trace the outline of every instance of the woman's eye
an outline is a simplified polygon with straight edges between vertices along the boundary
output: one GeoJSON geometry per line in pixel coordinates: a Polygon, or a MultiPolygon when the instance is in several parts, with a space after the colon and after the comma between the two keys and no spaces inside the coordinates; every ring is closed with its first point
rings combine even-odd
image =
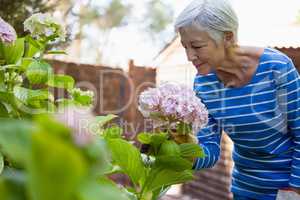
{"type": "Polygon", "coordinates": [[[203,46],[192,46],[192,48],[197,49],[203,48],[203,46]]]}

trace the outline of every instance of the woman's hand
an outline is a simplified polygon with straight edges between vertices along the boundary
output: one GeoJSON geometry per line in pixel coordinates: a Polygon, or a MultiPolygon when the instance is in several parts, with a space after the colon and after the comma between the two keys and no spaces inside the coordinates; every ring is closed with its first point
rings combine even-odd
{"type": "Polygon", "coordinates": [[[291,188],[292,191],[295,192],[300,195],[300,188],[291,188]]]}
{"type": "MultiPolygon", "coordinates": [[[[174,141],[178,144],[187,143],[191,143],[198,144],[198,140],[197,137],[191,134],[187,134],[185,135],[179,134],[175,132],[171,132],[171,136],[174,141]]],[[[196,159],[197,158],[190,158],[189,160],[193,163],[195,163],[196,159]]]]}
{"type": "Polygon", "coordinates": [[[198,140],[197,137],[191,134],[184,134],[186,135],[175,133],[177,132],[171,132],[172,139],[178,144],[187,143],[191,143],[198,144],[198,140]]]}

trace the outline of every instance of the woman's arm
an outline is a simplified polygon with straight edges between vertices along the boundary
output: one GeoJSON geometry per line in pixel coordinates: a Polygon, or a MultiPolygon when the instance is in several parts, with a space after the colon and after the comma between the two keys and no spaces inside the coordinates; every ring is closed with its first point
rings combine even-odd
{"type": "Polygon", "coordinates": [[[197,158],[194,164],[194,169],[210,168],[213,167],[218,160],[220,155],[220,149],[221,131],[216,121],[209,115],[209,118],[207,126],[202,129],[198,132],[197,137],[199,141],[199,145],[203,148],[204,151],[206,156],[203,158],[197,158]]]}
{"type": "Polygon", "coordinates": [[[299,193],[300,187],[300,77],[298,72],[291,60],[287,64],[278,68],[279,73],[276,79],[278,90],[279,104],[281,109],[285,115],[287,121],[288,129],[292,135],[295,146],[293,156],[291,172],[289,184],[295,191],[299,193]]]}

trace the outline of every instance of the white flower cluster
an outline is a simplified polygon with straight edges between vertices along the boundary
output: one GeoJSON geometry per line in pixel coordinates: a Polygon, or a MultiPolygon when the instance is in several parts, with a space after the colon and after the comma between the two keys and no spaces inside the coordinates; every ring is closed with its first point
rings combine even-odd
{"type": "Polygon", "coordinates": [[[87,96],[91,98],[95,97],[94,96],[94,93],[92,91],[86,90],[88,91],[83,91],[79,88],[74,88],[70,90],[70,93],[74,96],[87,96]]]}
{"type": "Polygon", "coordinates": [[[53,38],[57,38],[62,41],[65,41],[66,33],[64,27],[55,19],[48,14],[38,13],[37,13],[25,20],[24,25],[24,29],[25,31],[29,31],[34,38],[39,39],[45,37],[55,36],[53,38]]]}
{"type": "Polygon", "coordinates": [[[4,80],[6,83],[9,82],[13,82],[14,85],[17,85],[22,84],[23,81],[23,77],[22,76],[15,72],[9,73],[7,71],[4,75],[4,80]]]}

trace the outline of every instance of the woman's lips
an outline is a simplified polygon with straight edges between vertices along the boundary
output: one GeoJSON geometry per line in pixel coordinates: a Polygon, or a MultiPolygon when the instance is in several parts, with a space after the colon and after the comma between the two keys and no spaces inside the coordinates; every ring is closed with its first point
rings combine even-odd
{"type": "Polygon", "coordinates": [[[201,63],[199,64],[195,64],[195,67],[198,68],[202,65],[206,63],[201,63]]]}
{"type": "Polygon", "coordinates": [[[198,74],[205,75],[206,75],[211,72],[211,69],[207,62],[202,62],[204,63],[196,64],[195,66],[196,70],[197,68],[198,74]]]}

